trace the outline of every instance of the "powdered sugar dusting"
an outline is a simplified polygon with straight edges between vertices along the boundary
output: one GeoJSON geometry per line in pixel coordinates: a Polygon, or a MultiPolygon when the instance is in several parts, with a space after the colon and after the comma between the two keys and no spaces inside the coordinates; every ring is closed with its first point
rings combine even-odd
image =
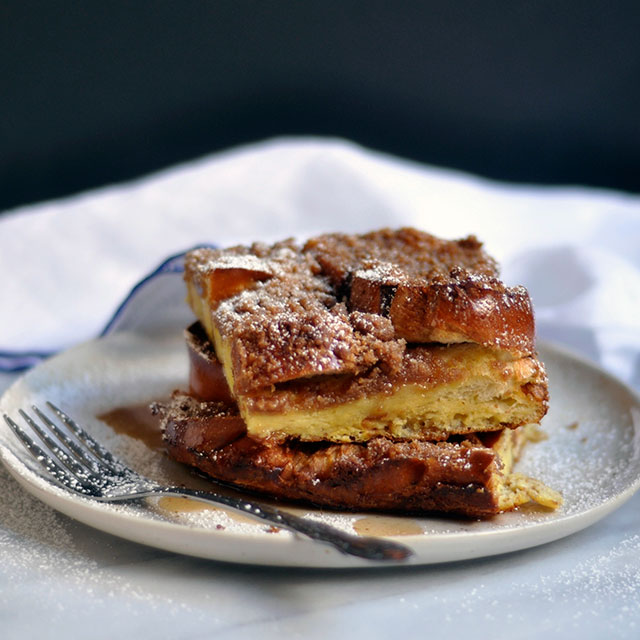
{"type": "Polygon", "coordinates": [[[250,271],[264,272],[269,273],[272,269],[272,263],[251,254],[236,254],[232,253],[220,254],[215,250],[195,250],[192,257],[202,256],[202,259],[194,260],[195,265],[198,271],[204,274],[217,269],[240,269],[250,271]]]}
{"type": "Polygon", "coordinates": [[[638,425],[634,424],[635,400],[631,394],[597,371],[579,367],[562,367],[560,354],[543,350],[542,355],[549,369],[550,387],[550,410],[542,425],[549,434],[549,439],[530,448],[525,454],[520,466],[523,472],[538,478],[562,491],[565,497],[564,514],[569,515],[582,512],[614,497],[628,485],[637,485],[640,474],[640,451],[637,446],[638,425]],[[544,452],[544,455],[535,455],[536,450],[544,452]]]}

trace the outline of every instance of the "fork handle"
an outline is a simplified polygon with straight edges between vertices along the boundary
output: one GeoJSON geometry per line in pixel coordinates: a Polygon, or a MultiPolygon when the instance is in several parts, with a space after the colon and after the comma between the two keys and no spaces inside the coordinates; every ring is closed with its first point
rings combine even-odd
{"type": "Polygon", "coordinates": [[[136,497],[171,495],[194,499],[206,503],[221,505],[241,512],[246,515],[262,520],[332,546],[343,553],[371,560],[384,561],[399,561],[408,559],[413,553],[409,547],[399,543],[372,537],[362,537],[346,533],[329,525],[300,517],[274,507],[216,493],[175,487],[158,487],[136,497]]]}

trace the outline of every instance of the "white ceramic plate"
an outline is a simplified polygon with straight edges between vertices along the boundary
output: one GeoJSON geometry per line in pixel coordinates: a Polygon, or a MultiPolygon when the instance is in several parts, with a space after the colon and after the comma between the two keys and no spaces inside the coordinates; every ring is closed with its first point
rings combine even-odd
{"type": "MultiPolygon", "coordinates": [[[[529,446],[516,470],[535,476],[563,493],[565,503],[556,513],[532,508],[504,514],[486,521],[351,514],[295,509],[299,512],[345,530],[387,535],[410,546],[415,554],[407,564],[426,564],[475,558],[527,548],[567,536],[599,520],[626,501],[640,487],[640,400],[625,386],[597,368],[557,348],[542,345],[541,353],[550,377],[551,409],[542,426],[550,438],[529,446]]],[[[53,401],[86,426],[89,431],[139,471],[162,482],[176,473],[175,465],[134,438],[116,434],[97,417],[110,409],[145,402],[168,395],[173,388],[184,386],[187,374],[187,359],[180,332],[171,335],[145,336],[128,333],[115,334],[78,346],[33,369],[15,383],[0,399],[0,410],[16,418],[18,408],[53,401]]],[[[10,472],[26,490],[54,508],[86,524],[121,537],[171,551],[218,560],[269,565],[313,567],[363,567],[376,565],[284,531],[274,532],[262,523],[254,523],[220,509],[185,511],[183,506],[162,508],[154,501],[139,505],[106,505],[72,495],[48,483],[35,471],[29,455],[19,446],[4,421],[0,421],[0,457],[10,472]]]]}

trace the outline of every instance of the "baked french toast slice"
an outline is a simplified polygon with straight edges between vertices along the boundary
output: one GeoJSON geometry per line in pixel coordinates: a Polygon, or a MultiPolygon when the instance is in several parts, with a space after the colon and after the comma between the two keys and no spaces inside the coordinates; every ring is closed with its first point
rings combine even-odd
{"type": "Polygon", "coordinates": [[[554,509],[562,502],[559,495],[538,481],[512,472],[512,467],[528,439],[536,434],[532,425],[490,434],[478,434],[441,442],[407,441],[397,442],[380,436],[365,443],[336,444],[324,442],[306,443],[295,440],[279,442],[268,439],[255,439],[238,432],[238,410],[218,402],[203,402],[189,395],[176,393],[169,404],[159,408],[169,455],[177,461],[191,465],[218,480],[281,499],[309,502],[320,506],[344,509],[419,513],[435,511],[474,517],[487,517],[532,501],[554,509]]]}
{"type": "Polygon", "coordinates": [[[190,361],[189,393],[175,392],[171,402],[159,407],[169,455],[224,482],[277,497],[345,509],[411,512],[439,511],[484,518],[532,500],[552,509],[559,505],[561,496],[538,481],[513,472],[512,466],[548,409],[546,370],[535,354],[533,312],[527,292],[521,287],[507,287],[500,281],[497,266],[474,236],[450,242],[413,229],[383,230],[361,235],[329,234],[310,239],[302,246],[292,240],[217,250],[201,249],[188,253],[185,264],[187,300],[199,321],[185,332],[190,361]]]}
{"type": "MultiPolygon", "coordinates": [[[[291,437],[306,441],[325,441],[342,442],[365,441],[380,435],[396,439],[445,440],[453,433],[460,434],[478,431],[491,431],[538,422],[546,411],[547,390],[546,373],[534,357],[512,359],[508,354],[475,344],[452,345],[426,345],[411,347],[405,351],[400,365],[389,373],[374,367],[358,375],[314,376],[261,388],[237,396],[235,400],[251,437],[281,440],[291,437]]],[[[229,401],[230,396],[220,364],[201,325],[195,324],[186,332],[191,364],[190,384],[192,393],[203,399],[229,401]]]]}

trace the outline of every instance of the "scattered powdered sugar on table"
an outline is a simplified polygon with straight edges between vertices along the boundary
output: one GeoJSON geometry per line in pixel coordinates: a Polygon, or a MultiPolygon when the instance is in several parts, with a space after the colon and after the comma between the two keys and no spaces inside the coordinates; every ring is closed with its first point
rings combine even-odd
{"type": "Polygon", "coordinates": [[[640,535],[634,535],[621,541],[604,554],[596,555],[576,564],[573,568],[561,570],[554,574],[544,574],[530,583],[513,583],[513,590],[527,595],[549,605],[558,604],[558,592],[562,594],[562,606],[574,611],[572,624],[584,626],[584,618],[596,619],[618,637],[638,637],[640,630],[637,623],[640,618],[640,574],[637,563],[630,563],[628,558],[638,558],[640,554],[640,535]]]}
{"type": "MultiPolygon", "coordinates": [[[[14,602],[16,593],[28,590],[29,597],[56,604],[51,623],[55,622],[55,615],[64,615],[67,605],[76,598],[83,597],[85,609],[98,608],[109,600],[116,598],[123,601],[130,612],[136,612],[142,603],[153,609],[162,608],[163,612],[177,613],[186,609],[184,603],[176,604],[171,598],[151,592],[142,585],[132,583],[119,574],[118,570],[99,565],[104,561],[91,556],[92,548],[77,544],[72,528],[79,526],[33,497],[19,486],[0,465],[0,511],[2,518],[0,525],[0,583],[6,585],[0,591],[0,607],[9,602],[14,602]],[[91,596],[88,600],[84,597],[87,593],[91,596]]],[[[105,548],[100,546],[97,553],[103,553],[105,548]]],[[[118,555],[115,546],[112,555],[118,555]]]]}
{"type": "MultiPolygon", "coordinates": [[[[640,637],[640,573],[637,559],[640,555],[640,535],[631,535],[619,541],[606,552],[591,555],[567,568],[552,569],[554,563],[545,562],[542,574],[534,564],[525,576],[515,580],[509,576],[523,574],[513,556],[504,556],[487,571],[483,562],[475,566],[474,574],[478,579],[467,580],[462,585],[451,577],[457,575],[455,566],[434,577],[439,583],[438,589],[428,593],[417,590],[402,597],[397,615],[402,616],[402,608],[423,609],[432,613],[443,612],[441,620],[451,631],[451,637],[455,637],[455,631],[470,624],[481,630],[481,637],[503,637],[506,633],[515,638],[543,637],[558,638],[572,637],[579,629],[580,637],[591,638],[613,637],[634,639],[640,637]]],[[[563,561],[563,568],[571,562],[569,558],[563,561]]]]}
{"type": "Polygon", "coordinates": [[[0,511],[3,517],[0,533],[0,547],[3,567],[9,565],[16,574],[27,574],[35,568],[45,569],[54,567],[58,564],[66,566],[74,557],[75,551],[71,537],[63,526],[61,517],[20,488],[8,474],[4,468],[0,467],[0,479],[2,486],[0,493],[0,511]]]}

